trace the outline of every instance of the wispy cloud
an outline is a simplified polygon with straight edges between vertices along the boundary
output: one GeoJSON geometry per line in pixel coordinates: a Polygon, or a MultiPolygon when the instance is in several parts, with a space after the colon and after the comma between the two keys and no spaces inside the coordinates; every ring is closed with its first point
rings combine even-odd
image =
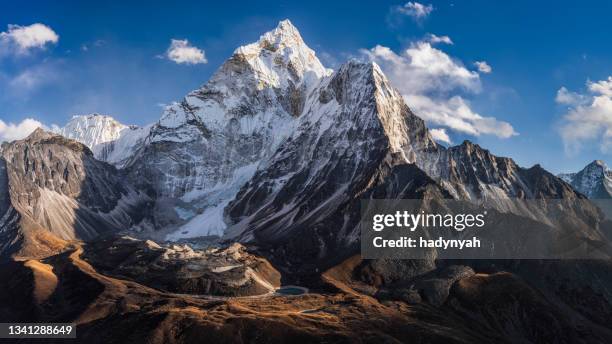
{"type": "Polygon", "coordinates": [[[362,50],[363,54],[369,59],[379,64],[385,73],[402,94],[413,111],[430,124],[440,128],[436,131],[437,139],[446,142],[450,141],[447,131],[440,131],[445,128],[458,132],[476,136],[483,135],[492,135],[502,138],[507,138],[517,134],[511,124],[492,117],[481,115],[472,109],[468,100],[463,97],[464,93],[475,94],[480,92],[482,88],[478,72],[469,70],[459,61],[451,57],[443,51],[433,47],[430,38],[420,41],[414,42],[400,54],[396,53],[389,48],[380,45],[368,50],[362,50]]]}
{"type": "Polygon", "coordinates": [[[10,76],[5,76],[4,91],[9,97],[23,98],[27,98],[41,88],[57,82],[65,77],[62,72],[62,60],[50,59],[27,67],[10,76]]]}
{"type": "Polygon", "coordinates": [[[96,40],[91,43],[84,43],[81,45],[81,49],[83,52],[87,52],[88,51],[92,48],[94,47],[96,48],[104,46],[106,43],[106,41],[101,39],[97,39],[99,40],[96,40]]]}
{"type": "Polygon", "coordinates": [[[442,128],[434,128],[429,130],[434,140],[445,143],[450,144],[452,143],[446,129],[442,128]]]}
{"type": "Polygon", "coordinates": [[[166,53],[166,57],[170,60],[178,64],[202,64],[207,63],[204,50],[202,50],[194,46],[190,45],[189,41],[185,39],[185,40],[172,39],[169,47],[166,53]]]}
{"type": "Polygon", "coordinates": [[[432,5],[430,4],[425,5],[417,2],[408,2],[403,5],[394,7],[393,10],[398,13],[404,15],[411,17],[414,21],[420,21],[424,19],[429,16],[434,9],[432,5]]]}
{"type": "Polygon", "coordinates": [[[49,128],[39,121],[32,118],[27,118],[18,123],[7,123],[0,119],[0,142],[17,140],[22,139],[26,137],[36,129],[40,127],[46,130],[53,129],[58,127],[54,125],[49,128]]]}
{"type": "Polygon", "coordinates": [[[451,45],[454,43],[453,42],[449,36],[438,36],[431,33],[426,36],[426,41],[427,41],[433,44],[440,43],[442,43],[451,45]]]}
{"type": "Polygon", "coordinates": [[[556,95],[555,100],[558,104],[567,105],[569,109],[563,117],[560,129],[560,134],[564,142],[565,150],[568,155],[573,155],[581,151],[585,144],[599,145],[600,150],[605,153],[611,152],[612,146],[612,75],[607,78],[596,82],[586,81],[587,93],[582,93],[572,92],[563,87],[559,89],[556,95]]]}
{"type": "Polygon", "coordinates": [[[9,24],[7,32],[0,32],[0,49],[6,52],[11,52],[17,54],[25,54],[35,49],[44,49],[49,44],[56,44],[59,40],[59,35],[49,27],[40,23],[36,23],[28,26],[22,26],[9,24]]]}
{"type": "Polygon", "coordinates": [[[474,62],[474,64],[477,68],[479,72],[486,74],[488,74],[492,72],[492,67],[485,61],[478,61],[474,62]]]}

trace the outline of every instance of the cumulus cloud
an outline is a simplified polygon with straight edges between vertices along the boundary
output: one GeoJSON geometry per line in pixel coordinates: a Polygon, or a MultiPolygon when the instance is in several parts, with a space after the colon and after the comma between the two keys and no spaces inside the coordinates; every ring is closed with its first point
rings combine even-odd
{"type": "Polygon", "coordinates": [[[590,80],[587,84],[588,88],[592,93],[596,94],[600,94],[607,97],[612,97],[612,76],[609,76],[607,80],[603,80],[596,82],[590,82],[590,80]]]}
{"type": "Polygon", "coordinates": [[[476,61],[474,64],[477,68],[479,72],[486,74],[488,74],[492,72],[492,67],[485,61],[476,61]]]}
{"type": "Polygon", "coordinates": [[[479,114],[471,109],[468,101],[462,97],[456,95],[446,99],[435,98],[423,95],[404,95],[406,101],[414,112],[428,123],[447,127],[455,131],[475,136],[486,135],[493,135],[502,138],[508,138],[517,134],[513,128],[509,123],[498,120],[492,117],[486,117],[479,114]]]}
{"type": "Polygon", "coordinates": [[[565,148],[567,154],[572,155],[578,153],[584,144],[598,144],[601,151],[608,154],[612,149],[612,75],[606,79],[595,82],[587,81],[587,92],[583,94],[568,91],[565,87],[561,87],[558,91],[555,99],[557,103],[569,106],[567,113],[563,117],[560,129],[560,134],[563,140],[565,148]]]}
{"type": "Polygon", "coordinates": [[[40,127],[47,129],[49,129],[40,122],[34,119],[30,118],[26,118],[19,123],[7,123],[0,119],[0,142],[17,140],[22,139],[26,137],[36,129],[40,127]]]}
{"type": "Polygon", "coordinates": [[[178,64],[200,64],[207,63],[207,60],[205,56],[205,52],[197,47],[191,46],[188,40],[184,40],[172,39],[169,47],[166,53],[166,57],[170,60],[178,64]]]}
{"type": "MultiPolygon", "coordinates": [[[[492,135],[502,138],[507,138],[518,134],[509,123],[488,116],[484,116],[471,109],[469,102],[461,96],[465,93],[475,94],[480,92],[482,88],[478,72],[468,70],[461,62],[452,58],[444,52],[432,46],[430,41],[419,41],[412,44],[399,55],[387,47],[377,46],[369,50],[362,50],[363,54],[369,59],[379,64],[394,86],[398,88],[412,110],[429,124],[474,136],[485,135],[492,135]]],[[[436,134],[438,138],[447,139],[441,133],[439,128],[436,134]]]]}
{"type": "Polygon", "coordinates": [[[416,2],[408,2],[403,5],[394,7],[394,9],[397,13],[409,16],[410,17],[417,21],[419,21],[425,18],[432,12],[434,8],[431,4],[426,5],[416,2]]]}
{"type": "Polygon", "coordinates": [[[442,128],[435,128],[429,130],[434,140],[445,143],[450,144],[452,143],[446,131],[446,129],[442,128]]]}
{"type": "Polygon", "coordinates": [[[34,49],[43,49],[49,44],[54,44],[58,42],[59,36],[49,27],[40,23],[36,23],[28,26],[10,25],[9,23],[7,32],[0,32],[0,42],[5,50],[6,49],[15,48],[15,52],[19,54],[26,53],[34,49]]]}
{"type": "Polygon", "coordinates": [[[389,48],[379,45],[369,50],[361,50],[365,55],[373,61],[378,63],[390,79],[406,94],[418,94],[429,91],[448,91],[458,88],[476,92],[480,91],[481,87],[478,73],[469,70],[459,63],[450,58],[446,53],[433,47],[429,42],[420,41],[410,45],[402,54],[397,54],[389,48]]]}
{"type": "Polygon", "coordinates": [[[452,45],[453,43],[450,37],[448,36],[438,36],[434,34],[429,34],[426,36],[426,40],[432,44],[441,43],[452,45]]]}
{"type": "Polygon", "coordinates": [[[569,91],[566,87],[561,87],[557,92],[555,100],[558,104],[569,105],[578,105],[583,104],[588,101],[588,97],[578,93],[569,91]]]}

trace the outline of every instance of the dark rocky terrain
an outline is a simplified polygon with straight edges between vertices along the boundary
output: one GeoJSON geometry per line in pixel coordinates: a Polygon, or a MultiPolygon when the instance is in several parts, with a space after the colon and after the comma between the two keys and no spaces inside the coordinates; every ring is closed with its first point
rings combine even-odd
{"type": "Polygon", "coordinates": [[[120,237],[92,242],[86,246],[84,259],[99,271],[114,276],[123,277],[166,292],[203,295],[224,296],[248,296],[261,295],[274,292],[280,285],[281,275],[266,260],[247,253],[245,247],[236,243],[224,249],[212,248],[205,250],[194,250],[189,246],[175,244],[165,248],[150,240],[141,241],[128,237],[120,237]]]}

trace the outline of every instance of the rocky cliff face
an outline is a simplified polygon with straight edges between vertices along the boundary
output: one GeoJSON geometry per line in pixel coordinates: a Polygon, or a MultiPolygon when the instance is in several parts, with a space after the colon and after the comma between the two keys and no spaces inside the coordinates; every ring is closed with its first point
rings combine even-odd
{"type": "MultiPolygon", "coordinates": [[[[124,182],[118,171],[110,165],[95,159],[91,151],[84,144],[38,129],[25,139],[3,145],[1,160],[2,165],[0,181],[7,192],[2,195],[3,211],[3,233],[9,240],[2,242],[17,244],[18,241],[26,241],[21,250],[28,250],[27,244],[40,234],[46,236],[46,240],[92,239],[103,233],[128,229],[143,217],[147,198],[124,182]]],[[[9,247],[4,247],[4,252],[14,251],[9,247]]]]}

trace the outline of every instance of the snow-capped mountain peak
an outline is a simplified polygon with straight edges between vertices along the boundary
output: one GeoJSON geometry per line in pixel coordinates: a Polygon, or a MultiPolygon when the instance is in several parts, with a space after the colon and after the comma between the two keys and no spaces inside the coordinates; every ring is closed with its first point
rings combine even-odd
{"type": "Polygon", "coordinates": [[[278,26],[273,30],[268,32],[261,36],[259,43],[265,40],[269,42],[274,44],[278,49],[281,45],[288,46],[303,44],[305,44],[299,32],[295,26],[291,23],[289,19],[286,19],[279,22],[278,26]]]}
{"type": "Polygon", "coordinates": [[[67,138],[73,139],[82,143],[91,149],[97,159],[111,163],[119,167],[123,167],[127,160],[140,145],[149,132],[149,127],[141,128],[137,126],[123,124],[108,115],[95,113],[86,115],[75,115],[71,119],[65,126],[56,131],[57,133],[67,138]]]}
{"type": "Polygon", "coordinates": [[[321,63],[316,56],[314,51],[306,45],[297,29],[288,19],[280,22],[275,29],[262,35],[257,42],[242,46],[236,49],[233,57],[242,59],[250,65],[259,78],[273,86],[285,88],[289,85],[289,81],[299,84],[303,81],[310,83],[330,73],[321,63]]]}
{"type": "Polygon", "coordinates": [[[578,191],[592,199],[606,199],[612,197],[612,172],[604,161],[600,160],[595,160],[576,173],[567,173],[561,174],[558,176],[571,185],[578,191]]]}
{"type": "Polygon", "coordinates": [[[86,145],[91,149],[100,144],[113,141],[119,138],[121,132],[129,127],[117,121],[111,116],[95,113],[84,115],[74,115],[71,119],[64,127],[60,129],[58,133],[68,138],[76,140],[86,145]]]}
{"type": "Polygon", "coordinates": [[[604,170],[608,170],[607,164],[604,161],[600,160],[594,160],[590,165],[598,166],[604,169],[604,170]]]}

